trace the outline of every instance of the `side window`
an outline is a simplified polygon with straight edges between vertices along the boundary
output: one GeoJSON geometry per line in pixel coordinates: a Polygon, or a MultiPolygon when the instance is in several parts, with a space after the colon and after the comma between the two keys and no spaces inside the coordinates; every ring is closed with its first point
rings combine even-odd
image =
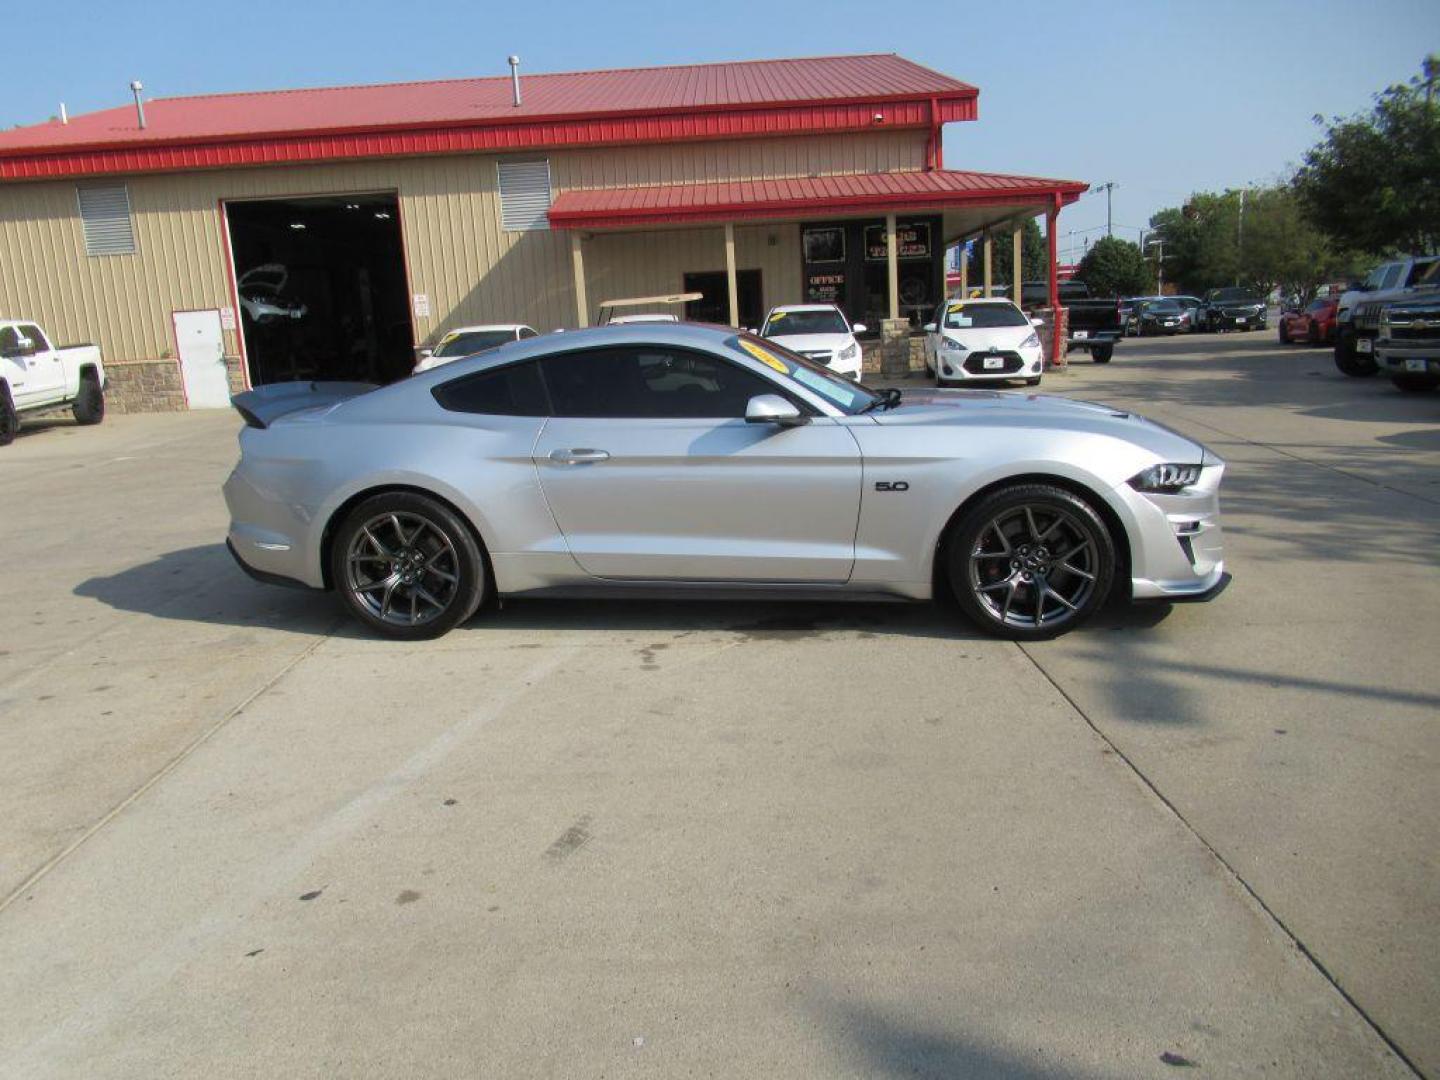
{"type": "Polygon", "coordinates": [[[20,333],[32,341],[38,351],[48,351],[50,347],[47,340],[39,327],[33,324],[28,324],[20,327],[20,333]]]}
{"type": "Polygon", "coordinates": [[[1410,287],[1427,278],[1428,272],[1433,269],[1434,264],[1430,262],[1417,261],[1412,266],[1405,282],[1405,287],[1410,287]]]}
{"type": "Polygon", "coordinates": [[[432,390],[433,395],[441,406],[448,411],[488,415],[529,416],[549,416],[548,402],[537,362],[523,362],[466,376],[443,383],[432,390]]]}
{"type": "Polygon", "coordinates": [[[670,347],[640,345],[571,353],[548,357],[541,362],[556,416],[634,418],[702,418],[731,419],[743,417],[750,397],[781,392],[774,384],[727,361],[708,354],[670,347]]]}
{"type": "Polygon", "coordinates": [[[523,340],[528,338],[532,338],[538,336],[538,332],[528,327],[521,327],[519,331],[519,339],[523,340]]]}

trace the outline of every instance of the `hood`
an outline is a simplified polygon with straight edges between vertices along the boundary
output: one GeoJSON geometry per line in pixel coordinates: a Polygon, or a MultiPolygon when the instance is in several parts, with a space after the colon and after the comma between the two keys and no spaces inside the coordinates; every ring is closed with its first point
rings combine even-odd
{"type": "Polygon", "coordinates": [[[789,349],[797,352],[826,350],[837,351],[849,345],[853,340],[853,335],[846,333],[821,333],[819,334],[772,334],[767,337],[789,349]]]}
{"type": "Polygon", "coordinates": [[[970,351],[982,351],[989,348],[1006,349],[1016,348],[1033,333],[1036,333],[1036,328],[1028,324],[1017,326],[993,327],[986,328],[976,327],[965,327],[945,328],[942,333],[945,338],[960,342],[970,351]]]}
{"type": "Polygon", "coordinates": [[[924,389],[906,390],[897,408],[870,414],[881,425],[911,424],[928,425],[982,425],[1106,435],[1132,442],[1156,454],[1161,460],[1181,463],[1216,462],[1220,459],[1200,443],[1144,417],[1103,404],[1047,395],[1000,391],[924,389]]]}

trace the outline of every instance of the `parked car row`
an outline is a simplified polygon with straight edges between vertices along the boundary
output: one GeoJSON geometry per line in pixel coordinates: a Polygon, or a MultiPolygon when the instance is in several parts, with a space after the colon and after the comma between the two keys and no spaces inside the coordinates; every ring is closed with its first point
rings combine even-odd
{"type": "Polygon", "coordinates": [[[1440,316],[1434,313],[1440,298],[1440,256],[1410,256],[1380,264],[1358,285],[1339,296],[1333,335],[1335,364],[1342,373],[1354,377],[1365,377],[1384,371],[1402,391],[1424,391],[1440,387],[1440,316]]]}

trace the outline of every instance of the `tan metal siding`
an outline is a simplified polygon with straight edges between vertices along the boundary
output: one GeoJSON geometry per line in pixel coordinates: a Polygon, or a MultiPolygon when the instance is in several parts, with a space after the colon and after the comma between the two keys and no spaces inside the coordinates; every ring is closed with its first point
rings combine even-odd
{"type": "MultiPolygon", "coordinates": [[[[398,191],[410,290],[429,295],[431,317],[414,320],[417,343],[465,323],[516,320],[544,330],[574,324],[575,312],[567,236],[559,232],[506,233],[500,227],[495,155],[471,155],[128,177],[138,251],[134,255],[86,257],[73,182],[0,185],[0,316],[35,317],[60,341],[95,340],[112,361],[152,359],[174,352],[172,310],[233,307],[219,209],[220,200],[379,191],[398,191]]],[[[878,132],[871,134],[551,152],[549,156],[555,189],[923,168],[924,132],[878,132]]],[[[608,297],[679,289],[683,272],[724,268],[719,229],[684,233],[594,237],[587,242],[587,276],[592,304],[608,297]]],[[[762,268],[766,304],[799,299],[798,227],[779,225],[737,228],[738,265],[762,268]]],[[[239,352],[235,332],[226,333],[228,351],[239,352]]]]}

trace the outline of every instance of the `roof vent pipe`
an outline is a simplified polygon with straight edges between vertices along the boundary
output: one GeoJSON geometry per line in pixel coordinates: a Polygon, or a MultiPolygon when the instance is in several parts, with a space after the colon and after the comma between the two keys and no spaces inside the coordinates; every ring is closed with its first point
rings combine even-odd
{"type": "Polygon", "coordinates": [[[62,101],[60,104],[59,118],[62,125],[68,125],[68,114],[66,104],[62,101]]]}
{"type": "Polygon", "coordinates": [[[521,91],[518,70],[520,59],[517,55],[509,55],[508,62],[511,69],[512,81],[513,106],[518,107],[521,105],[521,91]]]}
{"type": "Polygon", "coordinates": [[[147,127],[143,105],[140,95],[144,87],[139,80],[135,80],[130,83],[130,87],[134,96],[138,123],[138,127],[143,130],[147,127]]]}

